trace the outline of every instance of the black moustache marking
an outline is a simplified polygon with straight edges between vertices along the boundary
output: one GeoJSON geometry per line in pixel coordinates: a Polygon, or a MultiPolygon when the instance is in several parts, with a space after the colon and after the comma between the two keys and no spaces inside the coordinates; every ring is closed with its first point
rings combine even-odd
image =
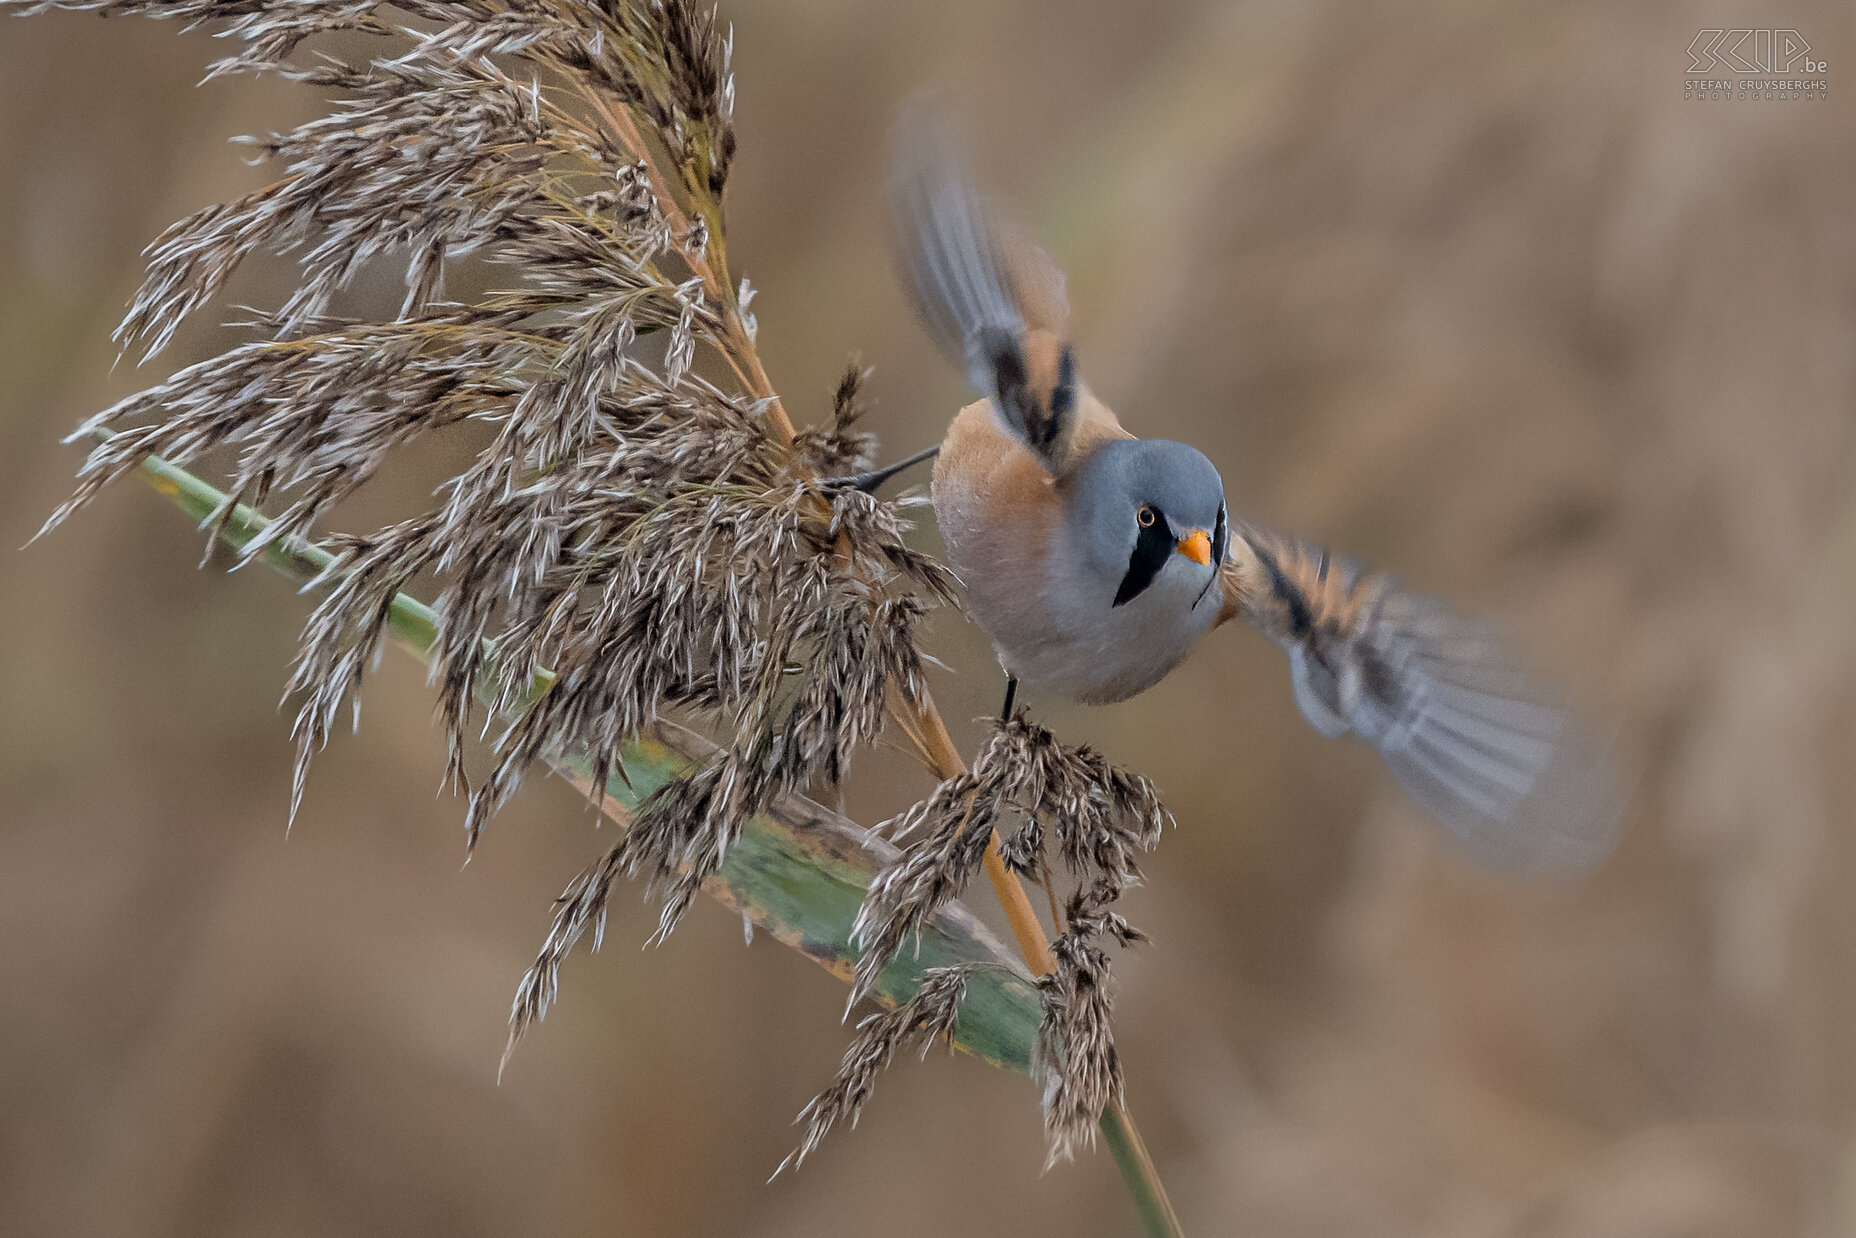
{"type": "Polygon", "coordinates": [[[1153,524],[1140,528],[1136,545],[1132,551],[1128,568],[1112,605],[1118,607],[1138,596],[1152,585],[1170,555],[1176,551],[1176,540],[1164,516],[1157,516],[1153,524]]]}
{"type": "Polygon", "coordinates": [[[1221,502],[1216,520],[1212,540],[1211,562],[1212,576],[1193,603],[1195,610],[1219,579],[1226,553],[1228,540],[1228,527],[1226,509],[1221,502]]]}

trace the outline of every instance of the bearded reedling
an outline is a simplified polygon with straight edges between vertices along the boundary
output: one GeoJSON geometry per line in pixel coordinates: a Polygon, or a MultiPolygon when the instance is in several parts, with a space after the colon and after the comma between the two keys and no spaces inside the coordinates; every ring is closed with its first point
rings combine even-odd
{"type": "Polygon", "coordinates": [[[918,106],[903,118],[892,190],[900,243],[920,312],[938,343],[959,361],[982,398],[959,410],[938,448],[855,480],[868,486],[933,453],[933,504],[952,567],[965,583],[967,610],[993,643],[1008,677],[1006,714],[1019,684],[1091,705],[1123,701],[1153,686],[1181,662],[1205,632],[1240,615],[1288,653],[1296,700],[1305,719],[1327,738],[1351,734],[1375,746],[1412,797],[1486,861],[1509,869],[1584,868],[1602,861],[1613,841],[1618,812],[1605,759],[1564,710],[1533,684],[1488,629],[1319,547],[1229,517],[1220,473],[1195,447],[1132,435],[1082,381],[1069,335],[1064,279],[1049,256],[997,217],[974,189],[945,124],[918,106]]]}

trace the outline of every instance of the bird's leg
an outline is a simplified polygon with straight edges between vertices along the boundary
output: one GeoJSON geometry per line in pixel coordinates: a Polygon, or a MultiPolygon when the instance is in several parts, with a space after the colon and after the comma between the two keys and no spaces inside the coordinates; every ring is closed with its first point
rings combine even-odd
{"type": "Polygon", "coordinates": [[[825,487],[853,488],[870,493],[896,475],[912,467],[935,457],[941,448],[935,445],[889,465],[877,469],[854,475],[824,479],[822,483],[825,487]]]}
{"type": "Polygon", "coordinates": [[[1002,726],[1010,721],[1018,687],[1018,679],[1008,672],[1006,691],[999,721],[1002,726]]]}

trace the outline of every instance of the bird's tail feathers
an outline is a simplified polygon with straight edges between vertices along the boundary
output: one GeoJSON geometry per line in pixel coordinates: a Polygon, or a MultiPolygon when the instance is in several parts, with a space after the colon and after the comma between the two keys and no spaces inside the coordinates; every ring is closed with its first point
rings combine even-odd
{"type": "Polygon", "coordinates": [[[939,344],[962,365],[972,386],[992,398],[1009,429],[1055,468],[1075,415],[1075,380],[1066,337],[1068,310],[1063,277],[1049,257],[999,216],[973,185],[964,152],[944,111],[918,98],[906,105],[896,124],[895,163],[890,188],[897,244],[919,312],[939,344]]]}
{"type": "Polygon", "coordinates": [[[972,372],[976,344],[987,333],[1021,334],[1026,325],[1007,291],[1007,275],[999,258],[992,213],[970,180],[962,150],[945,115],[919,99],[904,109],[896,124],[895,155],[890,191],[900,255],[904,258],[920,312],[938,342],[966,366],[976,387],[986,387],[990,376],[972,372]]]}

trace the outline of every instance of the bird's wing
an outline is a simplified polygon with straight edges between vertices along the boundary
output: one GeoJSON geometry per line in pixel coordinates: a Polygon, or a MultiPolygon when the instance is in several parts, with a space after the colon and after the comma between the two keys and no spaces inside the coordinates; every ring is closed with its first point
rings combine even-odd
{"type": "Polygon", "coordinates": [[[1000,219],[974,188],[962,150],[945,115],[918,99],[903,110],[896,127],[894,170],[890,186],[897,242],[921,316],[940,345],[962,363],[974,388],[989,397],[1007,429],[1034,452],[1053,475],[1063,472],[1077,418],[1079,386],[1066,336],[1068,311],[1063,277],[1049,256],[1000,219]]]}
{"type": "Polygon", "coordinates": [[[1615,843],[1621,806],[1607,757],[1561,705],[1542,692],[1486,627],[1461,617],[1439,600],[1403,591],[1389,578],[1298,540],[1253,526],[1233,525],[1230,553],[1221,573],[1226,602],[1221,620],[1241,615],[1288,653],[1295,697],[1306,720],[1328,738],[1352,734],[1374,745],[1407,791],[1485,863],[1516,870],[1590,868],[1603,860],[1615,843]]]}

